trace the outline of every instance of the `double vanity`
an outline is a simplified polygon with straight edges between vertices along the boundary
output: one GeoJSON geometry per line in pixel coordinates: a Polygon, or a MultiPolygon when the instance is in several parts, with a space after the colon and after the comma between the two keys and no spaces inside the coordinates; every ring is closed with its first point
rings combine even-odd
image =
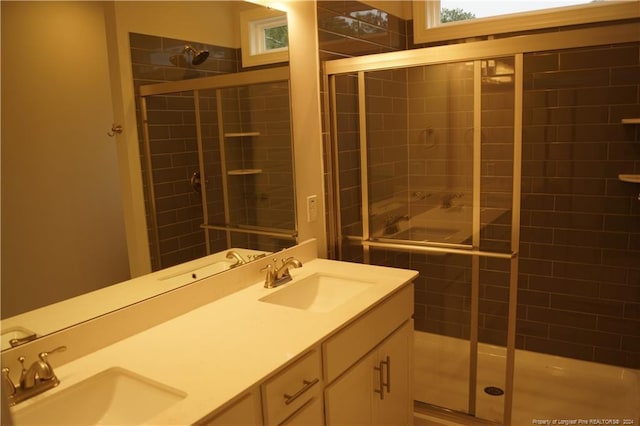
{"type": "MultiPolygon", "coordinates": [[[[65,353],[52,353],[48,359],[60,381],[60,385],[11,408],[15,425],[44,424],[173,424],[230,425],[411,424],[412,409],[411,380],[413,285],[417,272],[315,258],[315,241],[310,241],[154,298],[154,312],[166,305],[167,317],[158,319],[156,324],[122,339],[114,340],[96,350],[81,351],[64,362],[57,362],[65,353]],[[297,259],[288,271],[292,279],[273,288],[265,288],[265,278],[276,269],[282,271],[282,260],[297,259]],[[181,313],[175,306],[198,299],[200,305],[181,313]]],[[[136,316],[145,317],[148,301],[128,308],[131,312],[119,318],[103,318],[101,324],[84,324],[76,327],[95,327],[83,332],[99,340],[102,327],[127,327],[126,322],[136,316]]],[[[74,345],[84,345],[72,339],[64,343],[72,352],[74,345]]]]}

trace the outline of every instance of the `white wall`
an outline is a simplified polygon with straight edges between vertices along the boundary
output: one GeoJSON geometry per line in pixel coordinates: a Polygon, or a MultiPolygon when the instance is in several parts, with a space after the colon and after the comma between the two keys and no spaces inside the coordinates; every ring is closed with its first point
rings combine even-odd
{"type": "Polygon", "coordinates": [[[116,155],[115,140],[106,136],[113,119],[110,93],[103,6],[99,3],[3,2],[2,7],[2,279],[2,311],[3,317],[128,279],[129,275],[116,155]]]}
{"type": "Polygon", "coordinates": [[[318,51],[317,24],[317,9],[315,1],[290,0],[283,3],[288,15],[291,85],[294,150],[299,241],[304,241],[310,238],[317,238],[319,257],[326,257],[326,234],[322,142],[320,98],[320,71],[318,51]],[[307,222],[307,196],[317,195],[317,219],[312,222],[307,222]]]}

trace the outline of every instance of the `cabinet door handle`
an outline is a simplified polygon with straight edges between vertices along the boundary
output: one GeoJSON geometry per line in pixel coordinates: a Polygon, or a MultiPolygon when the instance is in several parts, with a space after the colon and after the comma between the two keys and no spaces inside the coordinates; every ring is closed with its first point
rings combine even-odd
{"type": "Polygon", "coordinates": [[[378,371],[380,387],[379,389],[374,389],[374,393],[379,393],[381,400],[384,400],[385,387],[387,393],[391,393],[390,381],[391,383],[390,364],[390,356],[386,356],[386,358],[384,361],[380,361],[377,367],[374,367],[374,370],[378,371]]]}
{"type": "Polygon", "coordinates": [[[380,387],[379,389],[374,389],[374,393],[379,393],[380,397],[380,400],[384,400],[384,376],[383,365],[382,367],[383,361],[379,362],[378,366],[374,367],[374,370],[378,371],[378,375],[380,387]]]}
{"type": "Polygon", "coordinates": [[[315,378],[313,381],[303,380],[303,387],[295,393],[291,395],[285,393],[283,396],[285,399],[285,404],[288,405],[292,403],[312,387],[319,382],[319,378],[315,378]]]}
{"type": "Polygon", "coordinates": [[[384,363],[386,366],[386,384],[385,382],[381,382],[382,384],[381,389],[383,385],[385,387],[386,387],[387,394],[391,392],[391,386],[390,388],[391,380],[391,375],[390,371],[391,367],[390,362],[390,356],[386,356],[386,360],[380,362],[381,370],[384,363]]]}

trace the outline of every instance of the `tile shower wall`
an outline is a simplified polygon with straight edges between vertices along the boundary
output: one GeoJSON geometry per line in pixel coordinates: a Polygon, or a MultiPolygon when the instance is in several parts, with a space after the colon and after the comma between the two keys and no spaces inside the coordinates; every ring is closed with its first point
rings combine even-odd
{"type": "Polygon", "coordinates": [[[407,22],[382,10],[357,1],[325,1],[319,0],[317,4],[319,51],[321,60],[326,60],[407,49],[407,22]]]}
{"type": "MultiPolygon", "coordinates": [[[[149,230],[151,244],[160,244],[161,259],[155,259],[155,250],[150,250],[154,270],[170,266],[205,255],[205,245],[204,234],[200,227],[203,222],[201,196],[190,187],[190,177],[198,168],[198,160],[195,123],[194,103],[191,95],[184,95],[156,97],[152,103],[149,118],[150,123],[162,123],[151,127],[151,148],[158,215],[159,241],[155,243],[153,233],[149,230]]],[[[134,85],[137,93],[140,85],[196,78],[239,71],[239,50],[149,35],[131,33],[130,38],[134,85]],[[210,56],[204,63],[196,67],[187,62],[181,54],[186,43],[196,48],[209,50],[210,56]]],[[[140,152],[144,157],[142,127],[138,126],[140,152]]],[[[144,185],[146,189],[146,160],[141,158],[144,185]]],[[[149,201],[145,189],[145,200],[148,212],[149,201]]],[[[215,102],[207,103],[215,109],[215,102]]]]}
{"type": "MultiPolygon", "coordinates": [[[[260,171],[254,174],[228,176],[229,184],[234,189],[229,192],[232,223],[237,226],[251,226],[291,231],[295,230],[295,196],[292,183],[294,181],[291,136],[289,84],[285,81],[251,85],[223,90],[224,133],[258,133],[253,136],[231,137],[225,138],[225,150],[228,170],[253,169],[260,171]]],[[[290,245],[290,240],[279,241],[271,237],[264,237],[247,234],[234,235],[234,244],[271,251],[277,251],[290,245]]]]}
{"type": "Polygon", "coordinates": [[[640,143],[638,126],[621,125],[621,118],[640,117],[640,43],[527,54],[524,61],[524,74],[522,221],[518,331],[519,346],[532,350],[640,369],[640,216],[639,185],[618,181],[619,173],[640,173],[640,143]]]}
{"type": "MultiPolygon", "coordinates": [[[[200,177],[205,179],[208,221],[209,224],[221,225],[225,223],[224,210],[224,198],[222,181],[218,115],[217,94],[215,89],[199,90],[199,103],[201,124],[200,128],[203,148],[203,155],[204,175],[200,177]]],[[[224,250],[227,246],[226,233],[215,230],[208,230],[208,235],[211,253],[224,250]]],[[[193,217],[197,217],[201,222],[193,224],[198,226],[202,223],[202,210],[193,209],[193,217]]]]}
{"type": "MultiPolygon", "coordinates": [[[[402,50],[407,48],[407,21],[359,1],[317,1],[319,56],[321,61],[378,53],[402,50]]],[[[344,235],[360,235],[362,227],[360,213],[360,171],[359,138],[357,115],[357,82],[354,75],[337,78],[337,91],[343,105],[349,105],[340,112],[338,119],[341,146],[338,153],[341,169],[334,172],[340,175],[341,188],[340,193],[336,195],[340,200],[343,215],[342,226],[344,235]]],[[[346,247],[343,258],[351,260],[362,261],[362,250],[357,246],[346,247]]],[[[328,130],[328,105],[322,104],[324,123],[323,140],[326,148],[330,142],[328,130]]],[[[368,83],[375,90],[377,85],[391,85],[396,76],[381,76],[376,83],[371,76],[368,83]]],[[[379,92],[380,100],[376,101],[378,107],[385,109],[384,94],[379,92]]],[[[380,135],[392,129],[379,127],[374,130],[380,135]]],[[[374,155],[379,155],[385,148],[375,149],[374,155]]],[[[387,184],[398,177],[386,179],[387,184]]],[[[326,89],[323,85],[320,90],[324,93],[326,89]]],[[[377,170],[383,173],[384,166],[377,170]]],[[[378,114],[385,111],[378,108],[378,114]]],[[[329,156],[325,154],[325,164],[329,156]]],[[[385,179],[380,174],[379,179],[385,179]]],[[[406,145],[404,141],[398,143],[406,145]]]]}
{"type": "Polygon", "coordinates": [[[371,232],[377,235],[384,232],[386,218],[404,216],[408,214],[407,198],[409,169],[407,159],[409,154],[407,134],[407,71],[402,69],[371,72],[366,73],[365,80],[367,119],[367,151],[369,167],[368,172],[368,187],[370,204],[374,206],[371,210],[371,232]],[[399,201],[404,206],[389,212],[377,213],[375,206],[381,203],[385,204],[391,201],[399,201]]]}

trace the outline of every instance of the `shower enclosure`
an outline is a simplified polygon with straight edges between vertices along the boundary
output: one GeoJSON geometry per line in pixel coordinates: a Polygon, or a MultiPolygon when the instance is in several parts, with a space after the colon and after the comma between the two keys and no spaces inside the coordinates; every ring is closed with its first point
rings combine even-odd
{"type": "Polygon", "coordinates": [[[416,382],[415,397],[421,403],[444,407],[484,418],[500,419],[510,415],[510,403],[505,403],[498,413],[486,413],[483,400],[485,393],[477,385],[478,372],[487,369],[477,355],[479,342],[488,341],[508,348],[509,356],[500,370],[503,375],[491,378],[495,388],[509,392],[513,382],[514,327],[492,327],[491,322],[504,323],[516,313],[509,301],[516,293],[520,169],[520,142],[517,130],[520,118],[515,107],[521,55],[458,61],[447,61],[380,69],[340,70],[340,61],[328,64],[332,102],[335,163],[338,169],[337,196],[340,258],[370,263],[419,269],[422,273],[416,282],[416,311],[414,317],[416,331],[465,340],[468,347],[459,364],[446,369],[447,356],[442,345],[430,347],[432,353],[415,356],[416,369],[420,369],[423,362],[441,365],[439,370],[427,369],[422,374],[433,374],[430,380],[416,382]],[[449,374],[463,374],[461,380],[454,380],[449,374]]]}
{"type": "Polygon", "coordinates": [[[289,75],[288,66],[180,81],[140,86],[145,163],[143,168],[148,201],[147,209],[154,269],[235,247],[273,252],[291,245],[296,239],[295,208],[290,116],[289,75]]]}
{"type": "MultiPolygon", "coordinates": [[[[504,424],[529,424],[536,419],[636,418],[638,371],[592,363],[586,366],[578,363],[592,354],[586,350],[577,360],[550,356],[573,346],[529,352],[520,350],[526,338],[534,342],[553,342],[548,334],[563,333],[561,340],[569,340],[572,332],[583,338],[589,334],[577,328],[578,307],[594,307],[612,316],[622,316],[622,305],[579,298],[565,311],[554,307],[555,300],[568,301],[569,297],[530,292],[528,275],[560,274],[581,261],[577,247],[557,247],[549,241],[539,248],[552,252],[558,262],[536,262],[542,251],[533,256],[528,249],[550,233],[566,235],[566,229],[585,227],[565,221],[549,223],[544,235],[534,235],[532,227],[521,227],[521,189],[537,184],[538,192],[560,191],[556,198],[560,204],[569,190],[544,175],[559,157],[563,172],[581,173],[571,154],[581,160],[594,145],[580,144],[584,125],[574,121],[557,131],[572,142],[550,147],[545,145],[560,119],[549,109],[528,109],[528,120],[552,125],[523,129],[523,103],[548,106],[558,87],[570,87],[557,96],[566,96],[572,108],[577,105],[571,79],[552,81],[553,73],[541,73],[542,89],[532,90],[532,73],[524,74],[525,56],[529,57],[532,69],[554,55],[544,50],[567,49],[567,58],[585,54],[577,48],[593,43],[595,57],[614,43],[637,42],[637,35],[627,29],[594,36],[582,30],[568,31],[561,36],[530,36],[525,40],[499,40],[428,48],[328,61],[325,65],[331,128],[330,164],[333,169],[330,200],[335,206],[332,223],[333,249],[338,259],[419,270],[420,275],[415,284],[415,311],[414,396],[416,408],[434,413],[445,409],[504,424]],[[521,256],[528,256],[522,273],[527,301],[526,310],[517,311],[519,270],[521,256]],[[527,154],[527,174],[543,168],[541,178],[522,184],[523,154],[527,154]],[[597,403],[605,386],[613,396],[605,403],[597,403]],[[538,63],[531,59],[536,52],[545,52],[538,63]],[[529,138],[527,150],[523,150],[523,134],[529,138]],[[614,377],[613,383],[602,382],[604,376],[614,377]],[[573,408],[561,404],[573,399],[573,408]],[[516,318],[521,328],[516,336],[516,318]],[[521,229],[526,243],[521,246],[521,229]],[[530,361],[546,355],[544,361],[530,361]]],[[[561,288],[582,282],[544,281],[549,292],[570,293],[572,288],[561,288]]],[[[574,217],[564,213],[545,216],[527,211],[526,221],[574,217]]],[[[618,281],[637,275],[620,262],[618,281]]],[[[617,256],[633,264],[633,249],[615,252],[617,256]]],[[[598,333],[613,348],[620,347],[619,338],[598,333]]],[[[577,120],[568,113],[584,110],[566,108],[562,120],[577,120]]],[[[635,93],[635,82],[628,83],[622,90],[635,93]]],[[[620,122],[602,124],[619,132],[620,122]]],[[[613,279],[601,274],[595,280],[606,282],[613,279]]],[[[527,200],[543,199],[537,194],[527,194],[527,200]]],[[[617,173],[607,184],[617,186],[617,173]]],[[[585,282],[583,291],[599,283],[585,282]]],[[[624,205],[630,199],[609,199],[624,205]]],[[[611,85],[606,78],[601,82],[588,84],[611,85]]],[[[628,165],[611,162],[612,168],[628,165]]],[[[572,183],[574,191],[586,190],[572,183]]],[[[617,49],[634,49],[622,44],[617,49]]]]}

